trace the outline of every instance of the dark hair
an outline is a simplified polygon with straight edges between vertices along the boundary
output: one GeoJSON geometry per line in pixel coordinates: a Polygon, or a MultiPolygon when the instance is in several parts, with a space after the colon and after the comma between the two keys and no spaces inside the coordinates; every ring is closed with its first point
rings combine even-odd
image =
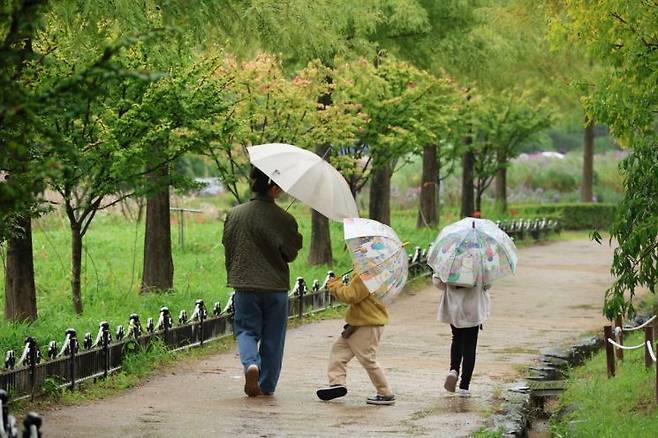
{"type": "Polygon", "coordinates": [[[256,193],[261,194],[265,194],[272,187],[277,186],[277,184],[272,180],[264,173],[259,169],[252,165],[252,169],[250,174],[251,184],[251,190],[256,193]]]}

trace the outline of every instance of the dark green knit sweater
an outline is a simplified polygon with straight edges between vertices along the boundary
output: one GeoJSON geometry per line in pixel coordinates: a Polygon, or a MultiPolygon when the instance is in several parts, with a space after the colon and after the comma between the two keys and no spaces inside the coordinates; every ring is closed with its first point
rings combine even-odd
{"type": "Polygon", "coordinates": [[[298,227],[294,217],[279,207],[272,198],[266,195],[256,195],[248,202],[232,208],[227,215],[222,240],[225,250],[225,258],[228,286],[236,290],[285,291],[290,289],[289,269],[288,264],[295,259],[302,245],[302,236],[298,232],[298,227]]]}

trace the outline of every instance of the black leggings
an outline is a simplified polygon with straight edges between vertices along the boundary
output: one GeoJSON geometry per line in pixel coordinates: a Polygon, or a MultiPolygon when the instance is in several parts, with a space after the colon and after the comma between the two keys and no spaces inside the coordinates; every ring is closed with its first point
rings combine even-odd
{"type": "Polygon", "coordinates": [[[457,328],[451,325],[452,333],[452,340],[450,354],[451,358],[450,363],[450,369],[457,371],[459,376],[460,366],[463,362],[463,368],[459,388],[468,390],[474,368],[475,362],[476,351],[479,326],[464,328],[457,328]]]}

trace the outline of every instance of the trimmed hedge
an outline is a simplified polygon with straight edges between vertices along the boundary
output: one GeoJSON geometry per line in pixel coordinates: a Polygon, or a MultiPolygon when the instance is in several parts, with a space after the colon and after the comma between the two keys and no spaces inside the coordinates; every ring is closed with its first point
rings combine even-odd
{"type": "Polygon", "coordinates": [[[616,208],[616,204],[604,203],[557,203],[553,204],[518,205],[510,206],[509,211],[515,216],[526,218],[541,217],[556,219],[560,221],[562,228],[570,230],[600,230],[608,228],[614,219],[616,208]]]}

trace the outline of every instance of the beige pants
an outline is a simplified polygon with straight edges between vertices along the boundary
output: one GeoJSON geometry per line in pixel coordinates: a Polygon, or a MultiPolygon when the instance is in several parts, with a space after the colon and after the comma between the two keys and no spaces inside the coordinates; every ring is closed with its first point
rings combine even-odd
{"type": "Polygon", "coordinates": [[[337,384],[346,385],[346,368],[349,361],[356,356],[357,359],[367,372],[379,395],[387,396],[393,394],[388,384],[386,378],[379,364],[376,359],[376,353],[383,331],[383,326],[361,326],[347,339],[340,337],[334,344],[331,351],[328,370],[329,381],[330,385],[337,384]]]}

